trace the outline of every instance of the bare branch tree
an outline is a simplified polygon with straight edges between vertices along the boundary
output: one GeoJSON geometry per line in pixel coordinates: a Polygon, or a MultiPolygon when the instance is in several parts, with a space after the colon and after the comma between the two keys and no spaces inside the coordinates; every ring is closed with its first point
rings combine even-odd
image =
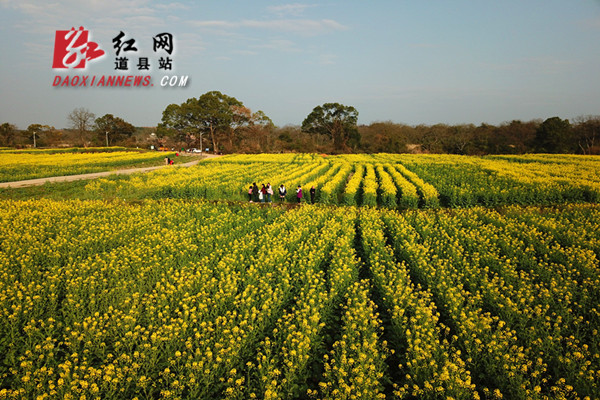
{"type": "Polygon", "coordinates": [[[78,134],[82,144],[85,147],[87,147],[87,134],[91,129],[95,119],[95,114],[91,112],[87,109],[79,107],[75,109],[69,114],[67,118],[70,123],[70,127],[74,129],[78,134]]]}

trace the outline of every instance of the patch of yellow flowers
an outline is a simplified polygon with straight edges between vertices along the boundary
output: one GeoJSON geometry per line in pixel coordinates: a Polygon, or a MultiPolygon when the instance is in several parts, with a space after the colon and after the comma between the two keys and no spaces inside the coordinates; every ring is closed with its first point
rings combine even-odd
{"type": "MultiPolygon", "coordinates": [[[[381,398],[462,399],[591,399],[600,398],[600,343],[597,327],[600,323],[600,206],[587,204],[554,208],[516,207],[393,211],[368,207],[299,207],[289,210],[185,200],[101,201],[67,200],[0,201],[0,399],[40,398],[55,399],[203,399],[381,398]]],[[[374,163],[371,168],[381,179],[387,168],[374,163]]],[[[340,164],[330,176],[337,177],[345,166],[340,164]]]]}
{"type": "Polygon", "coordinates": [[[398,205],[403,208],[417,208],[419,204],[419,196],[417,192],[416,186],[408,180],[391,164],[385,164],[385,169],[388,173],[400,194],[400,198],[398,202],[398,205]]]}
{"type": "Polygon", "coordinates": [[[104,171],[120,168],[137,166],[141,164],[150,164],[160,165],[165,157],[174,157],[174,153],[142,152],[128,151],[106,152],[74,153],[70,152],[49,154],[43,153],[19,153],[12,151],[10,152],[0,152],[0,182],[7,182],[55,176],[72,175],[104,171]]]}
{"type": "Polygon", "coordinates": [[[537,155],[530,156],[476,157],[445,155],[397,155],[391,154],[322,156],[313,154],[261,154],[257,155],[231,155],[205,161],[192,168],[180,169],[164,169],[148,174],[97,180],[87,186],[87,198],[204,198],[214,200],[247,200],[248,187],[253,183],[270,183],[274,189],[284,183],[288,191],[287,201],[295,201],[295,188],[300,184],[306,192],[314,185],[317,190],[317,203],[378,206],[389,208],[437,208],[441,205],[455,207],[482,205],[489,206],[520,204],[546,205],[570,202],[597,202],[600,198],[600,161],[593,157],[537,155]]]}
{"type": "Polygon", "coordinates": [[[390,208],[396,208],[397,202],[397,189],[390,175],[387,173],[382,164],[378,164],[375,166],[379,184],[379,188],[381,193],[380,198],[380,203],[384,206],[390,208]]]}
{"type": "Polygon", "coordinates": [[[359,200],[358,198],[359,194],[359,189],[365,173],[365,167],[360,164],[356,164],[353,173],[349,179],[343,193],[343,203],[347,205],[357,205],[359,200]]]}
{"type": "Polygon", "coordinates": [[[600,198],[600,158],[592,156],[535,154],[537,155],[475,157],[448,155],[399,155],[398,160],[422,178],[436,187],[449,206],[456,206],[515,204],[553,204],[576,201],[581,202],[588,201],[597,202],[600,198]]]}
{"type": "Polygon", "coordinates": [[[318,193],[319,195],[319,202],[326,204],[338,204],[341,191],[344,187],[348,179],[348,177],[352,172],[354,168],[352,164],[344,162],[339,170],[336,175],[322,185],[318,193]]]}

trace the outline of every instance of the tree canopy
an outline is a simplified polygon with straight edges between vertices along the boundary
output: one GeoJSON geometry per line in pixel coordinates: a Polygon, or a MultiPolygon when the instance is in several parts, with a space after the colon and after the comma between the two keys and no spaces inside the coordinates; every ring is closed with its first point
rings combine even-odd
{"type": "Polygon", "coordinates": [[[105,114],[104,116],[100,117],[95,120],[96,133],[99,140],[103,143],[107,137],[108,139],[108,146],[113,145],[117,142],[121,142],[131,137],[135,131],[135,127],[121,118],[113,116],[112,114],[105,114]]]}
{"type": "Polygon", "coordinates": [[[252,114],[251,110],[245,107],[241,101],[217,91],[210,91],[197,98],[191,98],[180,104],[169,104],[163,112],[162,120],[158,127],[158,135],[176,136],[189,145],[196,143],[205,134],[209,135],[213,151],[218,152],[223,145],[233,148],[238,135],[242,129],[255,124],[264,124],[266,120],[270,121],[262,111],[252,114]]]}
{"type": "Polygon", "coordinates": [[[571,143],[570,144],[571,125],[568,119],[563,120],[558,117],[552,117],[545,120],[538,128],[536,132],[536,143],[539,151],[551,153],[562,153],[570,151],[571,143]]]}
{"type": "Polygon", "coordinates": [[[55,129],[55,128],[47,125],[37,124],[30,124],[24,134],[28,141],[31,140],[34,148],[39,145],[46,144],[54,140],[51,140],[60,137],[60,135],[55,129]],[[41,140],[42,143],[40,143],[40,138],[41,140]]]}
{"type": "Polygon", "coordinates": [[[341,151],[345,151],[349,149],[349,144],[357,145],[360,139],[357,127],[358,112],[353,106],[347,106],[337,103],[326,103],[322,105],[315,107],[311,113],[306,117],[302,124],[302,131],[313,134],[319,134],[328,136],[332,139],[334,149],[341,151]]]}
{"type": "Polygon", "coordinates": [[[15,144],[15,140],[17,129],[14,125],[7,122],[0,125],[0,138],[2,146],[12,146],[15,144]]]}

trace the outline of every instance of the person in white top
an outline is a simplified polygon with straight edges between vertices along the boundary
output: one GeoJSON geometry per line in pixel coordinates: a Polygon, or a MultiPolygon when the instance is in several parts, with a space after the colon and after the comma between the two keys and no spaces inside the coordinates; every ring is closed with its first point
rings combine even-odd
{"type": "Polygon", "coordinates": [[[280,201],[284,201],[287,194],[287,191],[284,185],[282,183],[281,185],[278,189],[279,193],[280,201]]]}

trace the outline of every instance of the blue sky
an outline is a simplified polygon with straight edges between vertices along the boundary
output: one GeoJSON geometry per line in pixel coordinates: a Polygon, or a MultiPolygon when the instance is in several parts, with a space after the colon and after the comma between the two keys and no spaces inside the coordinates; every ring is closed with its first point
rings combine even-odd
{"type": "MultiPolygon", "coordinates": [[[[58,128],[68,127],[67,116],[75,107],[85,107],[98,116],[110,113],[139,126],[156,126],[166,106],[214,90],[233,96],[255,111],[262,110],[278,125],[300,124],[315,106],[331,101],[353,106],[359,111],[359,124],[388,120],[412,125],[443,123],[499,123],[516,119],[526,120],[556,116],[567,118],[600,113],[600,0],[566,0],[342,1],[308,2],[248,1],[194,1],[114,0],[16,1],[0,0],[0,94],[0,123],[9,122],[23,129],[32,123],[50,124],[58,128]],[[154,68],[150,72],[154,86],[145,88],[52,87],[53,77],[67,73],[52,69],[55,31],[84,26],[107,55],[90,63],[85,71],[71,70],[68,74],[115,75],[112,39],[122,30],[138,44],[140,54],[152,58],[151,37],[165,31],[175,36],[174,69],[168,75],[189,76],[188,87],[164,88],[158,84],[165,72],[154,68]]],[[[141,74],[133,66],[128,74],[141,74]]]]}

